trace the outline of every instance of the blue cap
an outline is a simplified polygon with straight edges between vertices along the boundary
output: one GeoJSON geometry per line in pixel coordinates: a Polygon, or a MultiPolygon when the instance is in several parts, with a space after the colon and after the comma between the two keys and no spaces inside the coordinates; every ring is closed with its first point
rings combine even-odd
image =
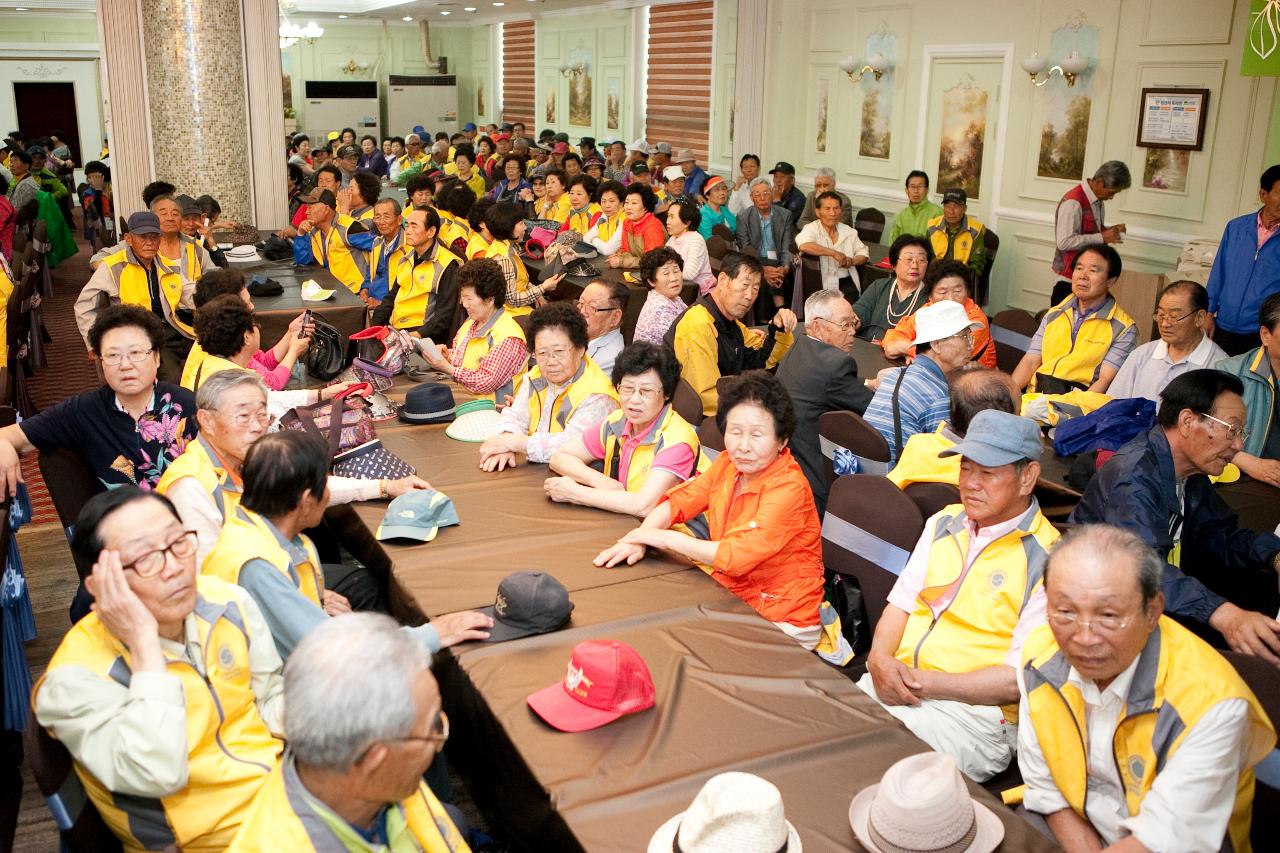
{"type": "Polygon", "coordinates": [[[426,132],[424,126],[420,125],[415,125],[412,130],[412,133],[421,136],[427,133],[426,132]]]}
{"type": "Polygon", "coordinates": [[[476,124],[469,122],[464,125],[463,131],[472,131],[477,130],[476,124]]]}
{"type": "Polygon", "coordinates": [[[376,532],[376,537],[379,541],[396,538],[410,539],[422,542],[430,542],[435,538],[440,527],[456,525],[460,523],[455,507],[447,496],[433,489],[411,491],[392,500],[376,532]]]}
{"type": "Polygon", "coordinates": [[[1044,447],[1039,426],[1029,418],[996,410],[982,410],[972,418],[965,436],[960,443],[939,453],[939,457],[959,455],[985,467],[998,467],[1021,461],[1039,460],[1044,447]]]}

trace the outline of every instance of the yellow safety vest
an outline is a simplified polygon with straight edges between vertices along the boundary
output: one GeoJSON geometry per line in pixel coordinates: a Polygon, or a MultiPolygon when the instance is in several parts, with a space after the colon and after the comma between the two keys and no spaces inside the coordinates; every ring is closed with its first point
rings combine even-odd
{"type": "MultiPolygon", "coordinates": [[[[308,851],[342,849],[341,842],[308,804],[308,799],[315,799],[302,786],[295,771],[282,764],[268,778],[254,800],[245,821],[229,849],[229,853],[276,853],[282,851],[301,853],[308,851]],[[300,807],[308,812],[306,823],[298,816],[300,807]]],[[[425,784],[420,783],[417,793],[389,808],[388,829],[396,832],[395,838],[405,839],[386,848],[391,853],[401,853],[410,838],[423,853],[469,853],[469,848],[443,807],[425,784]],[[402,826],[407,834],[398,831],[402,826]]]]}
{"type": "MultiPolygon", "coordinates": [[[[658,416],[658,425],[644,441],[634,447],[628,466],[627,479],[623,485],[629,493],[642,491],[649,474],[654,459],[663,449],[684,443],[690,447],[695,461],[694,471],[701,474],[710,467],[710,461],[701,451],[701,445],[695,429],[668,404],[658,416]]],[[[611,413],[600,426],[600,436],[604,449],[603,470],[606,476],[618,481],[620,472],[624,430],[626,426],[625,413],[619,409],[611,413]]]]}
{"type": "MultiPolygon", "coordinates": [[[[146,270],[132,259],[132,252],[127,247],[104,258],[103,263],[108,269],[119,294],[120,303],[136,305],[150,311],[152,306],[146,270]]],[[[176,314],[183,290],[183,280],[178,269],[157,254],[153,262],[157,268],[157,275],[164,319],[186,337],[195,338],[194,329],[178,319],[176,314]]]]}
{"type": "Polygon", "coordinates": [[[329,230],[327,240],[319,228],[313,229],[309,235],[312,257],[324,266],[352,292],[357,294],[369,276],[369,261],[366,252],[348,245],[346,238],[348,227],[356,221],[347,216],[339,215],[338,219],[329,230]]]}
{"type": "MultiPolygon", "coordinates": [[[[1004,664],[1021,611],[1042,582],[1044,567],[1050,547],[1061,536],[1037,508],[1017,528],[987,545],[962,579],[949,606],[935,612],[934,603],[963,575],[969,537],[963,505],[955,504],[943,509],[935,522],[924,584],[908,619],[894,657],[912,668],[960,674],[1004,664]]],[[[1017,702],[1002,707],[1007,720],[1017,721],[1017,702]]]]}
{"type": "Polygon", "coordinates": [[[611,217],[602,215],[597,224],[597,236],[600,241],[607,242],[612,239],[614,235],[622,229],[624,218],[624,214],[620,211],[611,217]]]}
{"type": "Polygon", "coordinates": [[[481,232],[474,231],[468,243],[466,251],[466,260],[470,260],[484,257],[487,249],[491,241],[487,240],[481,232]]]}
{"type": "Polygon", "coordinates": [[[430,259],[421,263],[416,263],[416,253],[407,262],[400,265],[395,285],[399,288],[392,310],[391,325],[399,329],[414,330],[423,325],[428,315],[442,310],[451,311],[454,306],[440,306],[434,303],[440,279],[451,265],[462,263],[458,257],[437,242],[432,246],[430,259]]]}
{"type": "MultiPolygon", "coordinates": [[[[1119,307],[1112,296],[1106,297],[1111,306],[1104,305],[1099,310],[1082,321],[1073,339],[1072,324],[1076,298],[1073,294],[1066,300],[1048,311],[1044,320],[1044,333],[1041,346],[1042,366],[1038,372],[1087,387],[1095,381],[1107,352],[1124,331],[1135,325],[1134,320],[1119,307]]],[[[1036,390],[1033,384],[1030,390],[1036,390]]]]}
{"type": "Polygon", "coordinates": [[[441,209],[438,212],[442,221],[437,236],[437,240],[442,246],[451,248],[456,240],[462,240],[464,244],[470,240],[472,233],[469,223],[441,209]]]}
{"type": "Polygon", "coordinates": [[[180,384],[189,390],[193,389],[197,372],[206,355],[197,340],[192,345],[185,362],[180,384]]]}
{"type": "Polygon", "coordinates": [[[195,478],[204,491],[212,497],[224,524],[229,514],[238,507],[242,490],[234,481],[203,436],[197,436],[196,440],[188,443],[184,452],[167,467],[156,486],[156,491],[165,496],[174,483],[186,477],[195,478]]]}
{"type": "MultiPolygon", "coordinates": [[[[499,342],[514,336],[524,342],[526,339],[523,329],[506,308],[498,308],[472,340],[468,341],[463,353],[462,368],[472,370],[477,369],[481,361],[499,342]]],[[[514,390],[514,377],[493,393],[480,398],[500,402],[504,396],[512,394],[514,390]]],[[[465,341],[474,322],[469,317],[462,325],[455,338],[455,348],[465,341]]]]}
{"type": "Polygon", "coordinates": [[[530,384],[530,411],[529,434],[533,435],[539,427],[543,407],[550,404],[552,413],[548,430],[553,434],[562,432],[573,412],[588,397],[599,394],[608,396],[617,401],[617,393],[611,381],[589,356],[583,355],[578,371],[567,386],[551,402],[545,399],[551,386],[543,376],[540,368],[536,366],[526,373],[526,379],[530,384]]]}
{"type": "MultiPolygon", "coordinates": [[[[508,259],[514,272],[515,277],[514,281],[507,280],[508,292],[513,288],[518,293],[523,294],[527,292],[529,287],[529,278],[527,269],[519,255],[512,245],[511,241],[495,239],[487,245],[483,257],[487,259],[508,259]]],[[[508,304],[503,306],[511,316],[522,316],[532,313],[532,307],[528,305],[520,306],[513,306],[508,304]]]]}
{"type": "MultiPolygon", "coordinates": [[[[1249,836],[1255,783],[1253,766],[1271,751],[1276,742],[1275,731],[1264,710],[1230,663],[1203,641],[1168,616],[1161,616],[1139,657],[1128,692],[1126,714],[1118,723],[1112,740],[1115,766],[1122,780],[1129,816],[1135,816],[1158,774],[1177,751],[1184,738],[1213,706],[1228,699],[1243,699],[1248,703],[1250,734],[1245,746],[1248,764],[1237,780],[1234,806],[1222,849],[1245,853],[1251,849],[1249,836]]],[[[1048,624],[1032,631],[1023,649],[1023,672],[1030,719],[1056,787],[1075,812],[1085,818],[1088,776],[1085,702],[1079,689],[1067,680],[1072,666],[1058,647],[1048,624]]]]}
{"type": "MultiPolygon", "coordinates": [[[[225,849],[247,814],[254,795],[278,763],[284,745],[270,733],[259,714],[252,688],[249,649],[251,642],[270,642],[270,637],[249,637],[239,602],[242,594],[217,577],[197,576],[194,617],[201,642],[203,675],[184,659],[166,659],[166,672],[180,678],[187,720],[188,784],[182,790],[160,799],[114,794],[77,762],[74,767],[93,803],[127,851],[157,850],[172,844],[185,851],[225,849]]],[[[69,630],[49,664],[48,673],[62,666],[78,666],[127,687],[131,680],[131,655],[127,648],[102,625],[97,614],[92,612],[69,630]]]]}
{"type": "MultiPolygon", "coordinates": [[[[398,279],[403,264],[410,256],[412,251],[400,234],[400,242],[392,252],[387,256],[388,290],[398,279]]],[[[370,251],[368,278],[365,283],[366,288],[372,281],[383,259],[383,255],[386,250],[386,242],[382,236],[377,236],[370,251]]]]}
{"type": "Polygon", "coordinates": [[[567,193],[563,193],[554,203],[546,195],[536,206],[537,218],[556,221],[562,224],[569,218],[571,208],[567,193]]]}
{"type": "Polygon", "coordinates": [[[939,458],[937,453],[954,446],[954,442],[942,433],[946,426],[945,421],[933,433],[918,433],[909,437],[895,466],[886,476],[892,482],[902,490],[915,483],[942,483],[958,486],[960,467],[960,455],[939,458]]]}
{"type": "Polygon", "coordinates": [[[193,345],[193,350],[185,365],[181,382],[182,386],[193,392],[198,390],[203,381],[216,373],[228,370],[244,368],[228,359],[210,354],[201,350],[198,357],[193,358],[196,345],[193,345]]]}
{"type": "Polygon", "coordinates": [[[462,182],[470,188],[477,199],[484,197],[486,188],[486,183],[484,175],[477,169],[473,167],[471,177],[462,182]]]}
{"type": "Polygon", "coordinates": [[[298,564],[294,563],[280,536],[262,516],[238,505],[233,512],[229,512],[217,544],[207,557],[202,569],[204,574],[218,577],[230,583],[238,583],[240,572],[248,562],[259,559],[266,561],[287,577],[310,600],[318,606],[322,606],[324,584],[320,561],[313,544],[304,534],[299,537],[307,553],[307,560],[298,564]]]}
{"type": "Polygon", "coordinates": [[[584,235],[590,230],[596,218],[601,216],[601,210],[599,205],[593,202],[583,211],[576,211],[571,208],[566,219],[567,228],[584,235]]]}
{"type": "MultiPolygon", "coordinates": [[[[419,152],[418,157],[412,157],[408,154],[401,155],[396,161],[401,171],[408,169],[417,164],[426,164],[431,158],[424,152],[419,152]]],[[[423,171],[426,171],[425,166],[423,171]]]]}
{"type": "MultiPolygon", "coordinates": [[[[954,238],[952,259],[967,264],[975,241],[981,238],[984,228],[983,224],[975,217],[967,216],[964,225],[954,238]]],[[[935,257],[940,258],[945,256],[948,246],[947,225],[942,216],[937,216],[927,221],[926,236],[932,245],[935,257]]]]}

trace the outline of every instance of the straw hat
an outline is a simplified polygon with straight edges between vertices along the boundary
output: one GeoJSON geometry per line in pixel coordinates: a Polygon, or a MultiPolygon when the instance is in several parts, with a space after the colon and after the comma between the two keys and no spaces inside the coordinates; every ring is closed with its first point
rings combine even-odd
{"type": "Polygon", "coordinates": [[[708,780],[685,812],[676,815],[663,824],[650,839],[648,853],[670,853],[674,848],[686,853],[772,853],[785,847],[787,853],[802,853],[802,843],[794,827],[785,819],[781,795],[774,785],[755,775],[739,772],[725,772],[708,780]]]}
{"type": "Polygon", "coordinates": [[[900,760],[886,771],[880,783],[866,788],[853,799],[849,811],[850,824],[860,843],[874,853],[991,853],[1003,840],[1004,828],[997,816],[970,796],[963,778],[953,759],[944,753],[926,752],[900,760]]]}

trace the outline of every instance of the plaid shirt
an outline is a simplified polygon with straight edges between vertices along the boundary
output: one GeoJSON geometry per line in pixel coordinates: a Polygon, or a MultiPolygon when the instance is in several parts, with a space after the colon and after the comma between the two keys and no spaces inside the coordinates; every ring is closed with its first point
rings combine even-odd
{"type": "Polygon", "coordinates": [[[451,359],[454,369],[454,379],[470,391],[477,394],[492,394],[516,375],[523,371],[529,354],[524,341],[514,336],[503,339],[482,357],[475,368],[462,368],[462,363],[467,344],[476,337],[480,326],[473,323],[470,331],[464,339],[460,332],[451,353],[451,359]]]}

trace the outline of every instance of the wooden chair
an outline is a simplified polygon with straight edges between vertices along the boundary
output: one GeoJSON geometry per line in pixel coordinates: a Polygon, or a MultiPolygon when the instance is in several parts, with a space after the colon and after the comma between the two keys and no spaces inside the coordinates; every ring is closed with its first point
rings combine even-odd
{"type": "Polygon", "coordinates": [[[703,405],[700,397],[687,380],[680,378],[671,400],[671,404],[678,414],[694,427],[698,427],[704,421],[703,405]]]}
{"type": "Polygon", "coordinates": [[[715,261],[720,261],[730,250],[730,244],[721,236],[713,232],[712,236],[706,240],[707,249],[710,260],[715,261]]]}
{"type": "Polygon", "coordinates": [[[1039,321],[1026,310],[1013,308],[999,312],[990,321],[991,334],[996,346],[998,368],[1007,373],[1012,373],[1028,350],[1031,340],[1039,326],[1039,321]]]}
{"type": "MultiPolygon", "coordinates": [[[[1274,726],[1280,724],[1280,682],[1273,667],[1259,657],[1227,651],[1220,652],[1234,667],[1258,700],[1274,726]]],[[[1259,781],[1255,788],[1252,817],[1251,837],[1254,848],[1258,850],[1272,849],[1280,835],[1280,790],[1259,781]]]]}
{"type": "Polygon", "coordinates": [[[874,207],[868,207],[859,211],[856,216],[854,226],[860,238],[866,243],[880,243],[883,235],[885,224],[885,218],[884,213],[874,207]]]}
{"type": "Polygon", "coordinates": [[[889,448],[883,436],[860,416],[850,411],[838,411],[821,414],[818,420],[819,441],[823,457],[823,469],[829,485],[837,479],[834,472],[834,460],[837,449],[849,450],[858,462],[858,474],[871,474],[882,476],[889,470],[889,448]]]}
{"type": "Polygon", "coordinates": [[[24,753],[38,787],[45,800],[59,833],[62,844],[61,850],[71,853],[119,853],[122,849],[120,842],[109,829],[88,796],[73,768],[72,758],[64,745],[52,737],[36,720],[33,711],[29,717],[24,735],[24,753]]]}
{"type": "Polygon", "coordinates": [[[722,433],[715,417],[711,416],[703,419],[697,430],[700,443],[705,450],[714,451],[714,455],[724,451],[725,447],[722,433]]]}
{"type": "Polygon", "coordinates": [[[797,253],[799,274],[798,279],[799,288],[793,287],[791,306],[792,310],[800,321],[804,321],[804,305],[809,296],[823,288],[823,284],[820,259],[816,256],[803,253],[797,253]]]}
{"type": "Polygon", "coordinates": [[[924,528],[924,520],[915,504],[887,479],[880,475],[858,474],[836,478],[829,495],[822,528],[823,555],[826,568],[855,579],[862,593],[869,629],[873,633],[887,602],[887,597],[908,559],[924,528]]]}
{"type": "Polygon", "coordinates": [[[959,488],[946,483],[913,483],[904,488],[904,494],[914,502],[925,519],[930,517],[945,507],[960,502],[959,488]]]}
{"type": "Polygon", "coordinates": [[[979,277],[977,284],[977,291],[974,295],[975,302],[981,306],[988,304],[991,273],[1000,244],[1000,238],[988,228],[984,232],[985,264],[983,271],[979,277]]]}

